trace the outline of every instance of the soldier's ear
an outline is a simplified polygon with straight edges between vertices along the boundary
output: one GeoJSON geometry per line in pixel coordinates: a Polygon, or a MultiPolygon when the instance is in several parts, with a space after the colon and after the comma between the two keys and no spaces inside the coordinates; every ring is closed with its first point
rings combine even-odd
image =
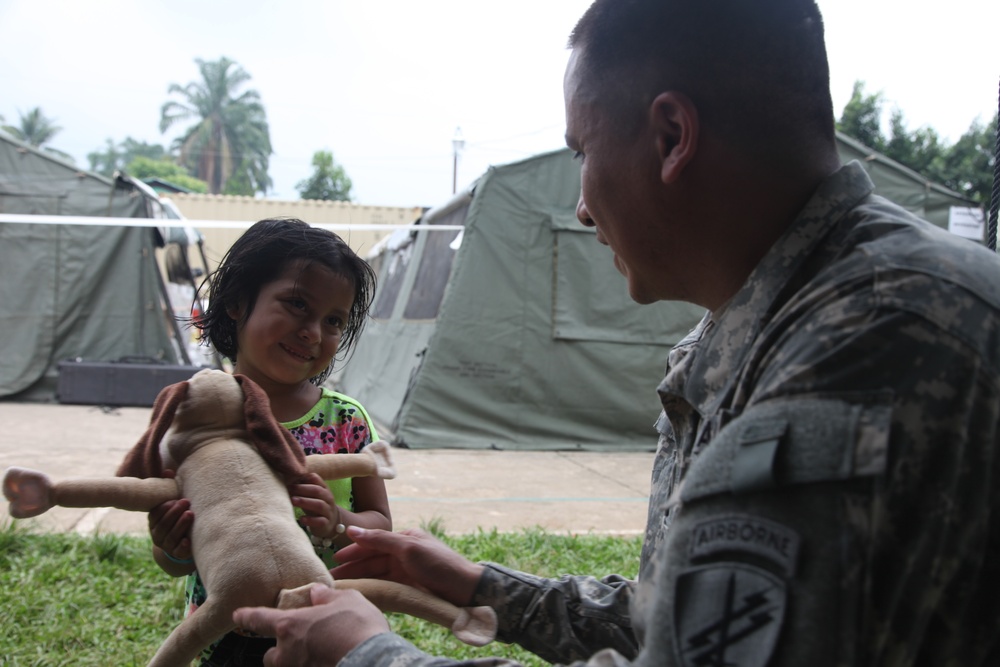
{"type": "Polygon", "coordinates": [[[697,151],[700,123],[698,111],[691,99],[683,93],[675,91],[666,91],[656,96],[649,107],[650,122],[655,134],[660,164],[660,180],[666,184],[674,183],[680,176],[697,151]]]}

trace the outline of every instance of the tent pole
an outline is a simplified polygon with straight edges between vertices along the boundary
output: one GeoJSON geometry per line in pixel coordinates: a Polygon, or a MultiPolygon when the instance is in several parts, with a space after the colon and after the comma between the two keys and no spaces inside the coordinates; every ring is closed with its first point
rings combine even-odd
{"type": "Polygon", "coordinates": [[[185,365],[191,365],[191,360],[177,322],[173,314],[171,304],[164,280],[158,264],[154,261],[156,268],[155,272],[162,302],[167,307],[163,310],[166,314],[175,338],[176,338],[181,357],[185,365]]]}
{"type": "Polygon", "coordinates": [[[989,209],[988,240],[988,246],[992,251],[996,251],[998,214],[998,208],[1000,208],[1000,96],[998,96],[998,111],[996,133],[996,142],[994,154],[994,169],[991,199],[989,209]]]}
{"type": "MultiPolygon", "coordinates": [[[[196,243],[205,273],[205,277],[202,284],[212,285],[210,278],[211,274],[204,248],[204,242],[200,237],[196,243]]],[[[195,300],[198,305],[199,312],[203,314],[205,312],[199,288],[194,279],[193,273],[188,265],[188,273],[193,289],[194,287],[195,300]]],[[[220,369],[224,368],[221,357],[213,345],[212,350],[212,355],[213,363],[220,369]]],[[[187,256],[185,252],[185,261],[187,256]]]]}

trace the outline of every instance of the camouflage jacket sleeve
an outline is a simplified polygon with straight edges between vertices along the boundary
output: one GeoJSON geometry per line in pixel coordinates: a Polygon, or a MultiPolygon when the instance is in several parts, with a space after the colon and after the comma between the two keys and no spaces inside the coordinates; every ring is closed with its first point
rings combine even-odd
{"type": "MultiPolygon", "coordinates": [[[[499,658],[486,657],[460,661],[428,655],[397,635],[390,633],[384,633],[368,640],[357,647],[338,663],[338,667],[520,667],[519,663],[499,658]]],[[[573,663],[573,667],[624,667],[631,663],[609,649],[597,654],[587,663],[573,663]]]]}
{"type": "MultiPolygon", "coordinates": [[[[599,580],[592,577],[563,577],[559,579],[544,579],[488,563],[473,601],[474,605],[488,605],[497,610],[499,623],[498,641],[517,644],[553,663],[565,663],[593,656],[587,664],[596,667],[625,665],[638,653],[638,647],[632,631],[629,608],[635,583],[615,575],[599,580]]],[[[429,656],[396,635],[386,634],[372,639],[356,649],[341,663],[341,667],[383,665],[395,667],[452,665],[485,666],[516,665],[510,661],[494,658],[457,661],[429,656]]]]}
{"type": "Polygon", "coordinates": [[[499,623],[498,640],[509,643],[515,643],[552,663],[583,659],[600,649],[609,647],[628,657],[634,656],[638,649],[632,629],[629,608],[635,582],[613,575],[600,579],[583,576],[565,576],[558,579],[547,579],[511,570],[495,564],[488,564],[480,581],[473,604],[491,606],[497,611],[499,623]]]}

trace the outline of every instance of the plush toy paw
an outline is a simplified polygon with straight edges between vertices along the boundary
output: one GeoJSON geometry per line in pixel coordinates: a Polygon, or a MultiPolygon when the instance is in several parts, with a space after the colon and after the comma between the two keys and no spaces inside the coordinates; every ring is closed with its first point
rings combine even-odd
{"type": "Polygon", "coordinates": [[[9,514],[16,519],[29,518],[42,514],[53,507],[52,498],[52,482],[48,476],[38,471],[19,467],[11,467],[6,471],[3,481],[3,494],[10,503],[9,514]]]}
{"type": "Polygon", "coordinates": [[[396,475],[396,471],[391,452],[390,446],[385,441],[378,441],[368,445],[362,452],[374,458],[376,465],[376,476],[383,479],[394,479],[396,475]]]}
{"type": "Polygon", "coordinates": [[[282,589],[279,593],[275,607],[278,609],[294,609],[312,606],[311,593],[311,589],[318,584],[314,582],[292,589],[282,589]]]}
{"type": "Polygon", "coordinates": [[[451,629],[455,637],[467,644],[474,646],[484,646],[494,641],[498,627],[498,620],[495,611],[488,606],[463,608],[451,629]]]}

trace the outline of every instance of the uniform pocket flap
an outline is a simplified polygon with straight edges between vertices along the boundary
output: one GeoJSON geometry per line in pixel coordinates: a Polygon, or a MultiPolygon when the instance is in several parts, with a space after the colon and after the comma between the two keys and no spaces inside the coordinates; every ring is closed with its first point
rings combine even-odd
{"type": "Polygon", "coordinates": [[[882,474],[885,469],[891,410],[888,400],[872,403],[850,402],[842,399],[809,397],[777,400],[754,405],[724,427],[693,461],[680,491],[681,502],[721,493],[743,494],[788,485],[838,480],[882,474]]]}

